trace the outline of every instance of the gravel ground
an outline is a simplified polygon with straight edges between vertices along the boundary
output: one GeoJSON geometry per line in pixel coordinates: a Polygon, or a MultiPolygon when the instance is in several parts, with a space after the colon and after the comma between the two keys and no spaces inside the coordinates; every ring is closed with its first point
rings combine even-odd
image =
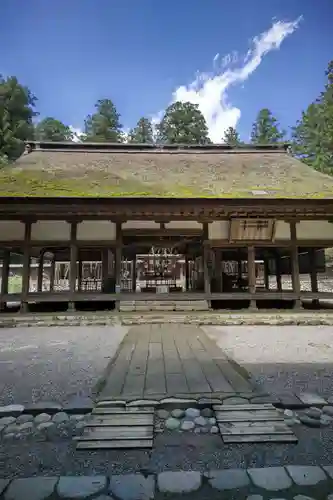
{"type": "Polygon", "coordinates": [[[302,465],[324,465],[331,464],[333,459],[333,428],[311,429],[297,425],[294,429],[300,440],[297,445],[280,444],[252,445],[224,445],[219,435],[196,435],[188,433],[183,434],[176,432],[157,435],[155,439],[155,446],[153,451],[124,450],[116,451],[75,451],[75,445],[69,440],[64,440],[57,442],[19,442],[12,444],[3,443],[0,452],[0,468],[2,477],[16,476],[43,475],[116,474],[135,472],[142,470],[156,472],[181,469],[203,471],[218,468],[278,466],[287,464],[302,465]]]}
{"type": "Polygon", "coordinates": [[[49,327],[0,329],[0,405],[14,403],[27,404],[42,401],[66,403],[77,397],[88,397],[92,388],[102,374],[109,361],[113,356],[128,329],[120,326],[109,327],[99,327],[95,326],[87,327],[49,327]]]}
{"type": "Polygon", "coordinates": [[[292,392],[298,393],[303,390],[311,392],[317,392],[328,397],[333,395],[333,328],[328,326],[284,326],[280,327],[274,326],[234,326],[229,327],[204,327],[206,332],[227,354],[250,372],[255,382],[265,390],[273,394],[292,392]]]}

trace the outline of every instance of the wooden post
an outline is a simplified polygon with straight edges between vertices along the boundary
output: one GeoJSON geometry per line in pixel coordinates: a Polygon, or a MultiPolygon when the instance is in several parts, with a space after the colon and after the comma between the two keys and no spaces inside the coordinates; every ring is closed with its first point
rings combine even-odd
{"type": "Polygon", "coordinates": [[[275,258],[276,274],[276,278],[277,290],[278,292],[282,292],[282,288],[281,269],[281,258],[279,254],[277,253],[275,258]]]}
{"type": "MultiPolygon", "coordinates": [[[[121,223],[117,221],[116,228],[116,237],[115,260],[115,277],[116,293],[119,294],[121,290],[121,276],[122,254],[122,230],[121,223]]],[[[116,310],[120,311],[120,300],[116,300],[115,306],[116,310]]]]}
{"type": "MultiPolygon", "coordinates": [[[[204,285],[204,290],[205,294],[209,295],[211,293],[211,289],[209,272],[208,263],[209,253],[210,249],[206,242],[207,242],[208,238],[208,223],[203,223],[203,237],[204,241],[203,248],[203,263],[204,285]]],[[[210,308],[210,302],[207,298],[209,306],[210,308]]]]}
{"type": "Polygon", "coordinates": [[[38,292],[42,292],[43,288],[43,281],[44,261],[44,256],[45,250],[42,249],[40,252],[38,265],[37,284],[37,290],[38,292]]]}
{"type": "MultiPolygon", "coordinates": [[[[248,279],[249,291],[251,294],[255,294],[256,288],[256,282],[255,261],[255,249],[253,246],[249,246],[248,249],[248,279]]],[[[255,299],[251,297],[250,302],[250,309],[256,309],[256,303],[255,299]]]]}
{"type": "Polygon", "coordinates": [[[242,278],[242,260],[241,251],[242,250],[238,249],[237,254],[237,259],[238,269],[237,267],[238,281],[240,282],[242,278]]]}
{"type": "Polygon", "coordinates": [[[218,284],[218,288],[219,289],[215,290],[221,292],[222,276],[222,266],[221,257],[222,253],[220,249],[215,249],[215,261],[214,274],[213,274],[216,279],[218,284]]]}
{"type": "Polygon", "coordinates": [[[29,291],[30,273],[30,252],[31,232],[32,222],[30,221],[25,222],[25,227],[23,249],[23,253],[22,284],[21,301],[20,312],[24,313],[28,312],[28,305],[27,300],[29,291]]]}
{"type": "Polygon", "coordinates": [[[109,273],[109,265],[108,260],[109,252],[107,248],[103,248],[101,252],[102,266],[102,293],[106,293],[109,273]]]}
{"type": "Polygon", "coordinates": [[[53,292],[54,290],[55,273],[55,269],[56,261],[55,256],[54,254],[51,260],[50,277],[50,292],[53,292]]]}
{"type": "Polygon", "coordinates": [[[266,258],[264,260],[264,285],[266,290],[269,290],[269,260],[270,259],[266,258]]]}
{"type": "Polygon", "coordinates": [[[186,293],[189,289],[190,282],[189,269],[189,260],[187,252],[185,255],[185,287],[186,293]]]}
{"type": "MultiPolygon", "coordinates": [[[[318,293],[318,289],[317,270],[317,252],[315,248],[311,248],[308,252],[309,262],[310,275],[311,283],[311,291],[314,293],[318,293]]],[[[313,307],[319,307],[319,299],[313,299],[312,302],[313,307]]]]}
{"type": "Polygon", "coordinates": [[[137,258],[136,254],[134,254],[132,262],[132,290],[135,294],[136,291],[137,275],[137,258]]]}
{"type": "Polygon", "coordinates": [[[291,246],[291,262],[292,284],[293,291],[296,295],[295,308],[301,308],[300,291],[300,283],[299,266],[299,262],[297,242],[296,222],[291,220],[290,224],[291,246]]]}
{"type": "Polygon", "coordinates": [[[1,290],[0,295],[1,293],[0,302],[0,310],[4,310],[6,306],[6,302],[2,299],[8,292],[9,271],[10,265],[10,252],[8,249],[4,249],[3,252],[2,268],[1,285],[1,290]]]}
{"type": "Polygon", "coordinates": [[[78,255],[78,265],[77,269],[78,273],[78,291],[81,291],[82,289],[81,285],[82,283],[82,276],[83,272],[82,265],[83,265],[82,260],[80,257],[80,255],[78,255]]]}
{"type": "Polygon", "coordinates": [[[71,226],[70,235],[70,278],[69,282],[70,286],[70,300],[68,304],[68,311],[75,311],[75,302],[74,297],[76,289],[77,269],[77,258],[78,254],[77,239],[77,226],[78,224],[75,220],[74,222],[70,222],[71,226]]]}

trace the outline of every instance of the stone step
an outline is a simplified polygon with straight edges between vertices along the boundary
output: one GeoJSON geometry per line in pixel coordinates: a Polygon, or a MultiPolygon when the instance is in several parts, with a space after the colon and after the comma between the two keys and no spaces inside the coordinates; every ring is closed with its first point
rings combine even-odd
{"type": "Polygon", "coordinates": [[[207,301],[203,300],[183,301],[178,301],[166,300],[162,301],[120,301],[120,312],[141,311],[206,311],[209,309],[207,301]]]}

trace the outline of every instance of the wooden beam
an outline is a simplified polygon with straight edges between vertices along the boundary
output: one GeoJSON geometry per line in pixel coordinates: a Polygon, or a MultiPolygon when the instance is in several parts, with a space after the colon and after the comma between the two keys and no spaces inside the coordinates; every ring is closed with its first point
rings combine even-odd
{"type": "Polygon", "coordinates": [[[295,308],[301,308],[300,293],[300,280],[299,265],[299,261],[297,241],[297,236],[296,221],[290,221],[290,232],[292,245],[291,246],[291,263],[292,281],[292,285],[293,291],[296,295],[295,308]]]}
{"type": "Polygon", "coordinates": [[[23,249],[23,258],[22,281],[22,287],[21,300],[20,311],[24,313],[28,312],[28,304],[27,300],[29,292],[30,272],[30,263],[31,241],[31,232],[32,222],[28,220],[25,224],[24,238],[23,249]]]}
{"type": "Polygon", "coordinates": [[[8,292],[9,273],[10,267],[10,251],[6,249],[3,250],[2,269],[1,281],[0,302],[0,310],[4,309],[6,304],[3,300],[3,298],[8,292]]]}
{"type": "Polygon", "coordinates": [[[77,228],[79,222],[75,221],[70,223],[71,224],[70,235],[70,275],[69,277],[70,295],[71,298],[68,305],[68,310],[74,311],[75,307],[74,296],[76,292],[77,267],[78,250],[77,243],[77,228]]]}

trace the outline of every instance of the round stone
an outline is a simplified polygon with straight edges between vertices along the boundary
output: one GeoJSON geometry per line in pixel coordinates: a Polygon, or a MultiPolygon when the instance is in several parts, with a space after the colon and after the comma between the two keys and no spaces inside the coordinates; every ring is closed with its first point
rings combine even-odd
{"type": "Polygon", "coordinates": [[[304,411],[305,415],[306,415],[311,418],[318,419],[320,418],[323,412],[322,411],[322,410],[316,407],[312,407],[304,411]]]}
{"type": "Polygon", "coordinates": [[[306,415],[300,415],[299,418],[301,422],[309,427],[319,427],[321,426],[320,419],[318,418],[312,418],[306,415]]]}
{"type": "Polygon", "coordinates": [[[15,434],[13,433],[6,433],[8,434],[4,434],[3,437],[4,440],[10,440],[15,438],[15,434]]]}
{"type": "Polygon", "coordinates": [[[4,432],[4,434],[12,433],[16,433],[18,429],[18,425],[17,427],[16,423],[12,423],[14,424],[11,424],[6,427],[5,428],[3,432],[4,432]]]}
{"type": "Polygon", "coordinates": [[[284,423],[289,426],[292,426],[300,423],[300,420],[296,418],[287,418],[284,423]]]}
{"type": "Polygon", "coordinates": [[[183,417],[185,413],[184,410],[180,409],[174,409],[173,411],[172,409],[171,415],[172,417],[177,418],[178,418],[178,419],[183,417]]]}
{"type": "Polygon", "coordinates": [[[187,417],[193,419],[200,416],[200,410],[196,408],[187,408],[185,411],[186,418],[187,417]]]}
{"type": "Polygon", "coordinates": [[[201,427],[200,429],[200,433],[205,434],[209,433],[209,428],[205,427],[201,427]]]}
{"type": "Polygon", "coordinates": [[[31,432],[34,427],[34,426],[33,422],[29,421],[23,423],[18,426],[18,432],[23,432],[27,433],[31,432]]]}
{"type": "Polygon", "coordinates": [[[211,427],[210,432],[211,434],[215,434],[219,433],[219,431],[218,427],[214,425],[214,426],[211,427]]]}
{"type": "Polygon", "coordinates": [[[62,412],[58,412],[53,416],[52,421],[57,424],[61,424],[66,422],[70,419],[69,418],[67,414],[68,413],[62,412]]]}
{"type": "Polygon", "coordinates": [[[16,421],[15,417],[10,416],[6,417],[0,418],[0,425],[3,426],[7,426],[14,423],[16,421]]]}
{"type": "Polygon", "coordinates": [[[333,419],[331,416],[324,414],[320,417],[320,421],[321,425],[326,426],[330,425],[332,423],[333,419]]]}
{"type": "Polygon", "coordinates": [[[49,414],[45,413],[41,413],[36,416],[34,420],[36,425],[38,426],[39,424],[49,422],[51,420],[51,416],[49,414]]]}
{"type": "Polygon", "coordinates": [[[330,416],[333,416],[333,406],[324,406],[322,410],[323,412],[324,413],[330,416]]]}
{"type": "Polygon", "coordinates": [[[186,431],[192,430],[195,426],[194,422],[191,420],[186,420],[181,423],[181,430],[186,431]]]}
{"type": "Polygon", "coordinates": [[[85,419],[85,415],[80,414],[76,414],[74,415],[70,415],[69,419],[71,420],[69,421],[80,422],[78,421],[83,421],[85,419]]]}
{"type": "Polygon", "coordinates": [[[216,419],[215,417],[212,417],[208,418],[208,424],[211,425],[215,425],[216,423],[216,419]]]}
{"type": "Polygon", "coordinates": [[[21,414],[21,415],[17,417],[16,422],[18,424],[23,424],[27,422],[33,422],[34,420],[34,416],[30,414],[21,414]]]}
{"type": "Polygon", "coordinates": [[[195,434],[200,434],[202,429],[200,428],[195,428],[194,431],[195,434]]]}
{"type": "Polygon", "coordinates": [[[200,416],[194,419],[195,424],[202,427],[206,425],[207,424],[207,420],[204,417],[200,416]]]}
{"type": "Polygon", "coordinates": [[[284,415],[287,417],[292,417],[294,416],[294,412],[293,411],[289,409],[285,409],[284,411],[284,415]]]}
{"type": "Polygon", "coordinates": [[[161,409],[157,411],[157,416],[161,419],[165,420],[169,417],[169,413],[168,411],[164,409],[161,409]]]}
{"type": "Polygon", "coordinates": [[[44,422],[40,423],[37,427],[37,430],[42,431],[47,431],[54,428],[54,423],[49,421],[50,422],[44,422]]]}
{"type": "Polygon", "coordinates": [[[178,419],[171,417],[170,417],[166,420],[165,425],[165,427],[169,430],[175,430],[179,428],[180,426],[180,422],[178,419]]]}
{"type": "Polygon", "coordinates": [[[205,408],[201,410],[201,415],[204,417],[208,418],[213,417],[213,413],[214,414],[212,409],[208,408],[205,408]]]}

